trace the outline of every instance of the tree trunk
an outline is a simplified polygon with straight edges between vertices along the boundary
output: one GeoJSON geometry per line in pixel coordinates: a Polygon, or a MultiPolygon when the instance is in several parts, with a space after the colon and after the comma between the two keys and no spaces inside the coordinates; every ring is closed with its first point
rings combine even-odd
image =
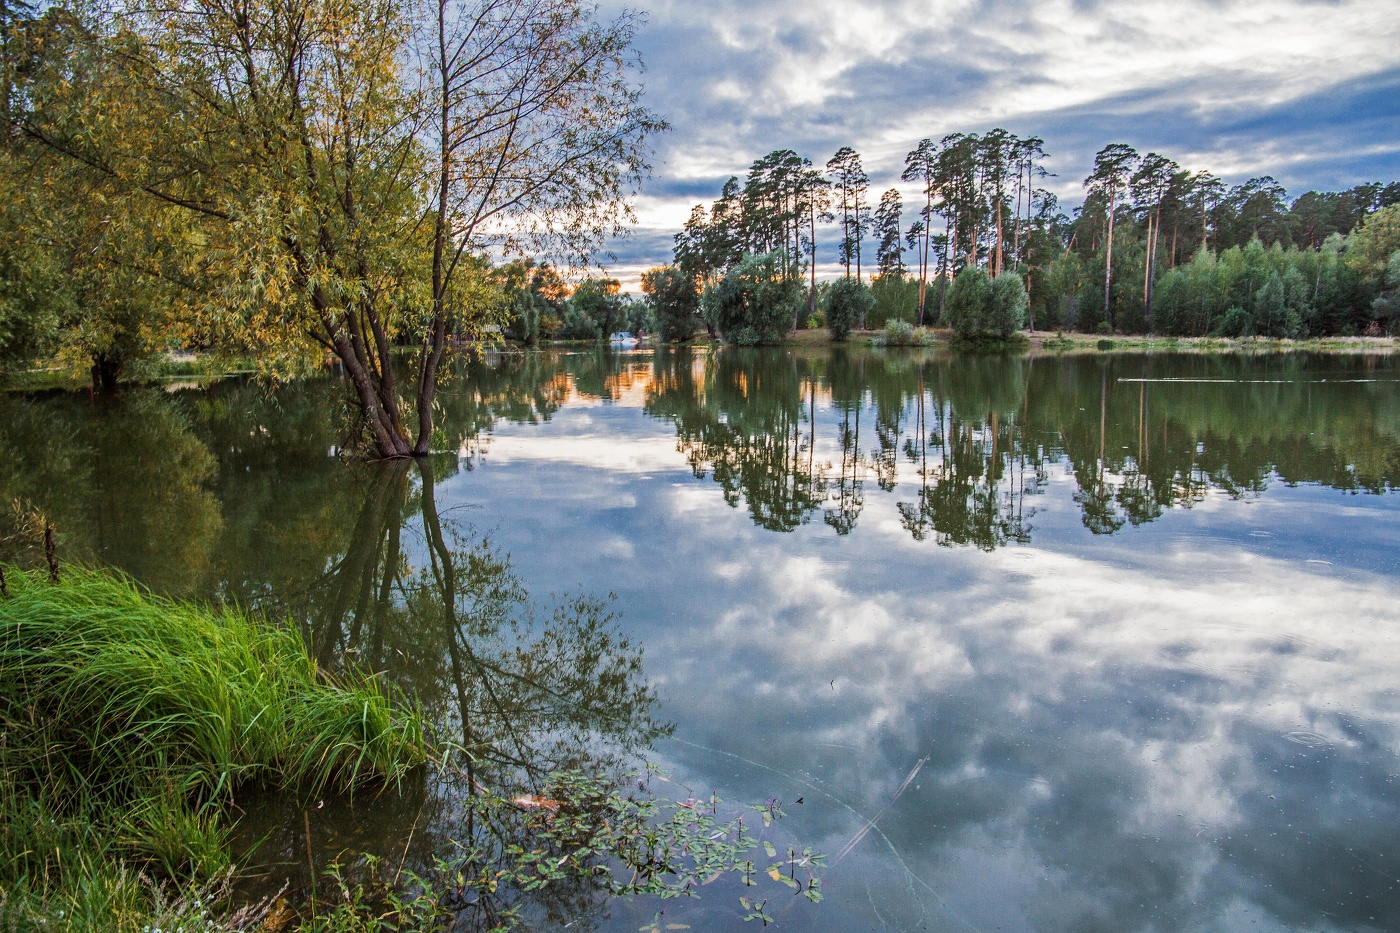
{"type": "MultiPolygon", "coordinates": [[[[809,228],[811,236],[811,259],[809,269],[810,280],[808,309],[809,317],[815,315],[816,303],[815,271],[817,248],[815,236],[815,199],[809,207],[809,228]]],[[[796,323],[793,328],[796,329],[796,323]]]]}
{"type": "MultiPolygon", "coordinates": [[[[410,456],[411,450],[405,435],[398,427],[397,400],[391,400],[391,407],[386,409],[364,350],[364,342],[356,327],[343,326],[335,321],[322,292],[317,287],[312,294],[312,303],[320,313],[323,329],[351,380],[364,418],[373,435],[377,454],[381,459],[395,459],[410,456]]],[[[346,318],[353,325],[353,314],[346,318]]]]}
{"type": "Polygon", "coordinates": [[[858,190],[855,199],[855,205],[853,229],[855,236],[856,264],[857,276],[858,282],[861,281],[861,241],[863,238],[863,232],[861,228],[860,205],[858,190]]]}
{"type": "Polygon", "coordinates": [[[995,232],[996,240],[995,269],[994,276],[998,276],[1002,273],[1004,248],[1003,243],[1002,200],[1000,189],[997,193],[996,215],[995,220],[996,228],[995,232]]]}
{"type": "Polygon", "coordinates": [[[1157,205],[1149,239],[1148,270],[1148,278],[1145,313],[1147,328],[1150,334],[1153,329],[1153,307],[1155,292],[1155,268],[1160,236],[1160,200],[1157,205]]]}
{"type": "Polygon", "coordinates": [[[94,357],[91,369],[92,387],[93,392],[99,396],[110,397],[117,393],[119,376],[123,367],[122,360],[115,355],[101,354],[94,357]]]}
{"type": "Polygon", "coordinates": [[[1035,331],[1034,320],[1033,304],[1031,300],[1032,274],[1028,266],[1026,277],[1026,289],[1028,302],[1027,309],[1029,321],[1029,330],[1032,335],[1035,331]]]}
{"type": "Polygon", "coordinates": [[[946,297],[948,289],[948,280],[952,272],[949,260],[949,249],[955,249],[956,223],[955,221],[949,229],[948,238],[945,242],[941,257],[940,268],[940,293],[939,324],[944,321],[946,314],[946,297]]]}
{"type": "Polygon", "coordinates": [[[932,211],[931,206],[931,182],[926,181],[926,208],[923,215],[924,229],[924,234],[921,255],[921,262],[918,324],[923,327],[927,298],[927,277],[929,265],[929,250],[930,244],[932,211]]]}
{"type": "Polygon", "coordinates": [[[1145,310],[1149,302],[1151,279],[1151,256],[1153,236],[1153,223],[1152,216],[1148,215],[1147,245],[1144,260],[1144,284],[1143,293],[1145,310]]]}
{"type": "Polygon", "coordinates": [[[1109,322],[1111,331],[1113,327],[1113,320],[1111,310],[1111,270],[1113,239],[1114,217],[1115,213],[1114,208],[1116,189],[1111,186],[1109,190],[1109,195],[1107,208],[1108,216],[1106,250],[1106,262],[1104,296],[1105,306],[1104,311],[1105,319],[1109,322]]]}

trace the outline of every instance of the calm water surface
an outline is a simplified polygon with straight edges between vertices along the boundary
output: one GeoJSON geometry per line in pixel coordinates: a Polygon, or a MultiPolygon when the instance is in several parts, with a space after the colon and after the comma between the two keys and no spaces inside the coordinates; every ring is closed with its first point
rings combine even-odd
{"type": "MultiPolygon", "coordinates": [[[[454,450],[412,465],[349,465],[338,458],[344,389],[334,378],[273,392],[246,383],[136,392],[108,407],[71,395],[0,397],[0,493],[48,511],[68,559],[111,562],[165,593],[251,604],[301,625],[325,665],[350,655],[412,688],[437,720],[493,749],[484,771],[527,787],[555,766],[623,767],[644,757],[669,770],[660,792],[784,804],[779,840],[828,852],[825,903],[813,907],[776,885],[765,892],[783,930],[1388,930],[1400,924],[1400,480],[1400,362],[1363,356],[974,358],[854,350],[846,352],[638,352],[510,356],[458,370],[443,390],[442,413],[454,450]]],[[[330,803],[313,813],[313,860],[349,845],[422,859],[454,834],[450,796],[430,780],[401,802],[330,803]]],[[[610,903],[579,889],[530,907],[538,927],[635,931],[656,917],[697,930],[750,930],[727,881],[691,900],[610,903]]],[[[297,872],[308,856],[299,809],[272,799],[251,807],[243,833],[260,838],[269,885],[297,872]]]]}

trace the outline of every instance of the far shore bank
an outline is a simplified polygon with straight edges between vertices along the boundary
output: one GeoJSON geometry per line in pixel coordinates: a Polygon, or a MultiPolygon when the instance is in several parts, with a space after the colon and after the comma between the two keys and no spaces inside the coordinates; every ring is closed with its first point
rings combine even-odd
{"type": "MultiPolygon", "coordinates": [[[[1105,335],[1022,330],[1019,342],[1007,347],[1007,352],[1041,355],[1074,355],[1151,352],[1209,354],[1264,354],[1302,352],[1358,354],[1392,354],[1400,351],[1400,337],[1329,337],[1300,339],[1195,337],[1181,338],[1146,335],[1105,335]]],[[[184,354],[142,368],[141,374],[128,384],[160,384],[171,390],[227,377],[252,374],[255,370],[246,359],[184,354]]],[[[84,390],[90,386],[88,373],[76,367],[51,366],[10,373],[0,380],[0,391],[84,390]]],[[[848,346],[866,348],[879,346],[880,330],[853,331],[843,344],[834,341],[826,328],[796,330],[780,345],[790,347],[848,346]]],[[[952,330],[931,328],[927,332],[932,342],[914,349],[954,349],[952,330]]],[[[535,350],[580,350],[607,344],[576,341],[545,341],[535,350]]],[[[516,352],[530,352],[527,348],[509,343],[500,348],[516,352]]],[[[709,346],[711,341],[698,337],[690,346],[709,346]]],[[[660,345],[648,339],[640,348],[651,349],[660,345]]]]}
{"type": "MultiPolygon", "coordinates": [[[[1302,339],[1281,339],[1258,337],[1225,338],[1221,337],[1172,337],[1148,335],[1109,335],[1039,331],[1020,331],[1027,343],[1011,349],[1019,352],[1052,353],[1172,352],[1225,354],[1303,352],[1376,353],[1388,354],[1400,351],[1400,337],[1326,337],[1302,339]]],[[[826,328],[795,331],[784,342],[784,346],[811,346],[836,345],[826,328]]],[[[869,346],[874,344],[881,330],[852,331],[846,342],[849,346],[869,346]]],[[[953,338],[953,331],[943,328],[931,328],[927,330],[933,339],[932,347],[949,347],[953,338]]]]}

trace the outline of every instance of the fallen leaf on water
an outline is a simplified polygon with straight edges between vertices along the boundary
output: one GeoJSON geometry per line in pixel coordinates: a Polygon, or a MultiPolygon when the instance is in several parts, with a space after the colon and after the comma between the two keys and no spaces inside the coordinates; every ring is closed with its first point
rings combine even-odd
{"type": "Polygon", "coordinates": [[[768,875],[775,881],[782,881],[783,877],[780,871],[776,866],[767,870],[768,875]]]}
{"type": "Polygon", "coordinates": [[[553,812],[557,811],[561,805],[559,801],[547,798],[524,794],[514,798],[512,803],[523,809],[543,809],[553,812]]]}
{"type": "Polygon", "coordinates": [[[706,879],[701,883],[704,885],[708,885],[720,879],[724,873],[723,871],[718,871],[706,879]]]}

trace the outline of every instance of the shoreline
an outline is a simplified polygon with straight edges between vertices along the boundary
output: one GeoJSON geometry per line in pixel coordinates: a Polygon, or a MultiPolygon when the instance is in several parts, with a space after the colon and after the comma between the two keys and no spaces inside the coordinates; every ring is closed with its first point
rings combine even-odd
{"type": "MultiPolygon", "coordinates": [[[[1400,352],[1400,337],[1326,337],[1299,339],[1251,337],[1168,337],[1145,335],[1112,335],[1020,331],[1022,341],[1005,349],[1009,353],[1040,355],[1080,355],[1122,353],[1181,353],[1211,355],[1318,353],[1388,355],[1400,352]]],[[[123,384],[176,387],[254,373],[247,360],[235,359],[229,367],[209,366],[210,358],[200,358],[152,368],[157,371],[123,384]]],[[[0,376],[0,392],[26,392],[50,390],[81,390],[89,388],[89,375],[80,369],[53,366],[19,371],[0,376]]],[[[844,346],[898,350],[906,349],[951,350],[952,332],[946,328],[930,329],[931,342],[923,347],[882,347],[875,342],[881,330],[852,331],[844,346]]],[[[825,328],[795,331],[777,346],[803,348],[838,346],[825,328]]],[[[492,349],[519,352],[538,350],[574,350],[607,345],[575,341],[550,341],[532,349],[507,343],[492,349]]],[[[717,346],[704,339],[696,339],[687,346],[717,346]]],[[[654,349],[662,344],[649,341],[642,349],[654,349]]]]}
{"type": "MultiPolygon", "coordinates": [[[[1314,352],[1363,354],[1389,354],[1400,352],[1400,337],[1325,337],[1298,339],[1251,337],[1232,338],[1212,337],[1170,337],[1146,335],[1106,335],[1041,331],[1019,331],[1019,335],[1026,343],[1009,348],[1010,352],[1060,355],[1135,352],[1159,352],[1215,354],[1314,352]]],[[[836,345],[825,328],[793,332],[780,346],[804,347],[836,345]]],[[[845,343],[849,346],[876,346],[874,340],[882,330],[853,331],[845,343]]],[[[952,331],[945,328],[928,328],[933,341],[928,348],[950,349],[952,331]]]]}

